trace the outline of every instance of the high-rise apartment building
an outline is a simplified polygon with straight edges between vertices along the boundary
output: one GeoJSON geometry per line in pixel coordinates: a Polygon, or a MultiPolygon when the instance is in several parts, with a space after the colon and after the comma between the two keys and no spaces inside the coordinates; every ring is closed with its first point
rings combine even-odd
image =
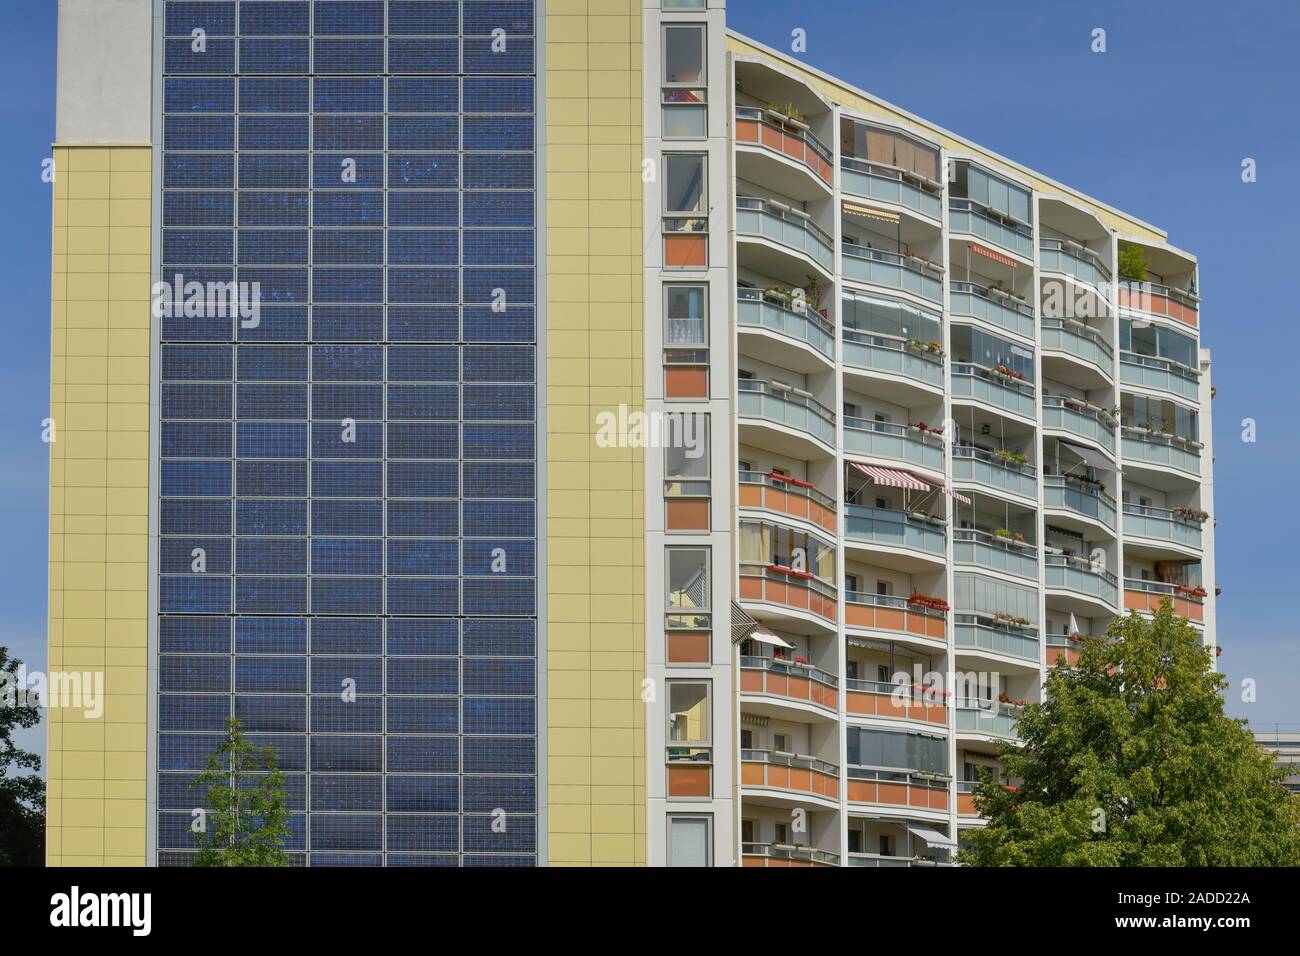
{"type": "Polygon", "coordinates": [[[723,2],[691,0],[60,0],[54,216],[50,669],[104,672],[104,714],[49,711],[49,862],[184,866],[193,853],[194,781],[230,717],[280,756],[292,811],[289,853],[302,865],[891,865],[944,862],[975,817],[968,786],[1013,730],[1017,702],[1038,699],[1045,667],[1128,608],[1146,614],[1167,596],[1215,644],[1209,354],[1200,348],[1197,262],[1157,229],[726,29],[723,2]]]}

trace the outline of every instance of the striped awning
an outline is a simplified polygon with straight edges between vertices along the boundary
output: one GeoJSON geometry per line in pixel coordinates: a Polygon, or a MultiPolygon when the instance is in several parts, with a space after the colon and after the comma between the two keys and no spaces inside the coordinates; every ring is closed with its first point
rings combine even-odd
{"type": "Polygon", "coordinates": [[[924,491],[928,491],[932,488],[930,484],[903,471],[875,466],[852,463],[853,467],[873,480],[877,484],[887,486],[924,491]]]}
{"type": "Polygon", "coordinates": [[[851,202],[843,202],[843,208],[844,212],[855,215],[872,218],[886,222],[897,223],[900,219],[899,214],[851,202]]]}
{"type": "Polygon", "coordinates": [[[971,505],[972,503],[970,498],[950,487],[943,487],[942,489],[946,495],[958,501],[967,505],[971,505]]]}
{"type": "Polygon", "coordinates": [[[979,254],[1008,266],[1013,267],[1017,266],[1019,263],[1011,257],[999,252],[993,250],[978,243],[971,242],[970,245],[971,250],[979,254]]]}

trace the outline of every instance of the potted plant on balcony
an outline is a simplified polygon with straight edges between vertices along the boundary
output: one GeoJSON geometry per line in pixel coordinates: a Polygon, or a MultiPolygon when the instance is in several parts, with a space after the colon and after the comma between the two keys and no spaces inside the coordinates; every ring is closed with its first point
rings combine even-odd
{"type": "Polygon", "coordinates": [[[794,657],[792,662],[795,667],[806,670],[811,670],[812,666],[806,657],[799,656],[794,657]]]}
{"type": "Polygon", "coordinates": [[[998,528],[993,531],[994,535],[1000,538],[1008,539],[1012,539],[1012,533],[1009,529],[1003,528],[998,528]]]}
{"type": "Polygon", "coordinates": [[[944,353],[941,342],[937,341],[932,341],[927,343],[926,347],[930,353],[935,354],[941,357],[944,353]]]}
{"type": "Polygon", "coordinates": [[[783,124],[788,124],[791,132],[801,132],[807,129],[806,118],[791,102],[784,104],[768,103],[766,108],[772,113],[776,114],[780,117],[783,124]]]}
{"type": "Polygon", "coordinates": [[[1140,282],[1145,281],[1149,270],[1149,262],[1142,247],[1130,242],[1120,241],[1118,251],[1118,270],[1121,278],[1140,282]]]}

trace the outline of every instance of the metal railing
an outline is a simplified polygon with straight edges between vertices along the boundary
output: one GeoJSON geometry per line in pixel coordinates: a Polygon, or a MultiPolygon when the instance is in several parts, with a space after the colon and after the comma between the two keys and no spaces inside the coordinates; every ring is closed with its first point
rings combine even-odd
{"type": "Polygon", "coordinates": [[[763,380],[738,378],[739,416],[754,417],[780,423],[806,432],[826,444],[834,445],[835,413],[812,398],[763,380]]]}
{"type": "Polygon", "coordinates": [[[841,246],[844,277],[854,280],[902,290],[935,302],[942,302],[942,268],[919,258],[844,241],[841,246]]]}
{"type": "Polygon", "coordinates": [[[1044,554],[1045,582],[1047,587],[1067,589],[1096,598],[1117,608],[1119,601],[1117,576],[1104,568],[1096,567],[1089,560],[1071,555],[1057,554],[1044,554]]]}
{"type": "MultiPolygon", "coordinates": [[[[756,670],[786,676],[803,677],[822,684],[830,688],[837,688],[838,680],[835,676],[810,665],[802,665],[789,661],[785,661],[774,658],[755,656],[741,656],[739,666],[743,669],[756,670]]],[[[777,696],[792,696],[788,693],[777,696]]]]}
{"type": "MultiPolygon", "coordinates": [[[[770,134],[766,138],[761,131],[755,144],[806,165],[821,180],[829,184],[833,154],[810,130],[800,127],[790,128],[789,118],[766,108],[737,106],[735,115],[738,121],[756,122],[770,134]],[[816,157],[821,162],[813,162],[809,153],[816,157]]],[[[746,145],[750,142],[737,137],[737,145],[746,145]]]]}
{"type": "Polygon", "coordinates": [[[859,505],[850,504],[845,507],[845,537],[851,541],[909,548],[940,557],[946,553],[946,526],[940,522],[916,517],[908,513],[859,505]]]}
{"type": "Polygon", "coordinates": [[[1015,221],[974,200],[963,198],[951,197],[949,201],[949,231],[972,234],[1031,260],[1033,256],[1033,229],[1029,225],[1015,221]]]}
{"type": "Polygon", "coordinates": [[[1110,281],[1112,273],[1096,252],[1079,244],[1059,239],[1042,238],[1039,243],[1039,270],[1061,272],[1099,288],[1110,281]]]}
{"type": "Polygon", "coordinates": [[[953,479],[957,481],[970,481],[1029,498],[1036,498],[1036,469],[1027,463],[1023,464],[999,457],[996,453],[968,445],[953,445],[952,450],[952,465],[953,479]]]}
{"type": "Polygon", "coordinates": [[[907,171],[851,157],[841,157],[841,187],[845,192],[894,203],[911,209],[934,220],[941,219],[941,205],[942,187],[922,179],[907,171]]]}
{"type": "Polygon", "coordinates": [[[938,470],[943,470],[943,440],[929,432],[925,432],[903,425],[847,416],[844,421],[844,447],[846,452],[897,460],[918,466],[938,470]]]}
{"type": "Polygon", "coordinates": [[[954,551],[953,558],[955,562],[975,564],[982,567],[1037,580],[1037,547],[1027,543],[1017,543],[1015,539],[972,528],[954,528],[954,551]]]}
{"type": "Polygon", "coordinates": [[[745,288],[738,288],[737,321],[739,325],[767,329],[806,343],[830,359],[834,357],[834,327],[809,304],[800,312],[793,308],[791,300],[764,290],[745,288]]]}
{"type": "Polygon", "coordinates": [[[770,200],[754,197],[737,197],[736,229],[739,234],[763,237],[809,257],[828,272],[833,269],[833,239],[806,214],[770,200]]]}
{"type": "Polygon", "coordinates": [[[982,320],[1003,329],[1030,339],[1034,337],[1033,319],[1034,311],[1030,304],[1009,295],[999,295],[989,288],[970,281],[949,281],[950,295],[949,300],[950,312],[954,315],[968,315],[982,320]]]}
{"type": "Polygon", "coordinates": [[[1134,535],[1173,543],[1198,550],[1202,548],[1202,524],[1191,517],[1182,515],[1172,510],[1129,503],[1123,505],[1125,536],[1134,535]]]}
{"type": "Polygon", "coordinates": [[[952,367],[952,397],[968,397],[1024,417],[1033,418],[1036,389],[1031,383],[998,373],[984,366],[968,362],[953,362],[952,367]]]}
{"type": "Polygon", "coordinates": [[[1199,402],[1200,372],[1169,359],[1141,354],[1125,350],[1120,353],[1122,383],[1167,391],[1194,402],[1199,402]]]}
{"type": "Polygon", "coordinates": [[[1087,403],[1057,395],[1043,395],[1042,401],[1043,427],[1061,429],[1079,437],[1094,441],[1113,454],[1115,447],[1114,431],[1116,426],[1115,420],[1109,412],[1087,403]]]}
{"type": "Polygon", "coordinates": [[[943,383],[942,358],[926,349],[913,348],[905,338],[844,327],[840,330],[843,346],[843,361],[846,366],[899,374],[925,384],[941,388],[943,383]]]}
{"type": "Polygon", "coordinates": [[[1044,505],[1048,508],[1058,508],[1094,519],[1114,532],[1116,522],[1116,504],[1114,499],[1095,484],[1068,476],[1058,475],[1044,475],[1044,505]]]}
{"type": "Polygon", "coordinates": [[[837,853],[813,847],[805,847],[789,844],[744,843],[742,849],[742,856],[785,861],[804,862],[817,865],[838,866],[840,857],[837,853]]]}
{"type": "Polygon", "coordinates": [[[1041,322],[1041,345],[1043,349],[1067,353],[1096,366],[1108,377],[1113,376],[1113,349],[1099,333],[1090,327],[1069,319],[1043,318],[1041,322]]]}

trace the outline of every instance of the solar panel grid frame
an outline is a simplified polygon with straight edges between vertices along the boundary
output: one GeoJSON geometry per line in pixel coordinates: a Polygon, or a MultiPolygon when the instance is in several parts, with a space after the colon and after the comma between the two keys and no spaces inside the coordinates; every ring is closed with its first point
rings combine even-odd
{"type": "MultiPolygon", "coordinates": [[[[477,838],[469,839],[469,831],[463,838],[460,838],[460,842],[457,849],[460,854],[459,863],[466,865],[480,865],[486,862],[500,862],[500,864],[522,864],[527,865],[534,861],[534,857],[530,856],[480,856],[483,851],[490,848],[483,845],[468,845],[472,843],[477,843],[477,838]],[[477,849],[478,853],[471,853],[472,849],[477,849]]],[[[399,864],[411,864],[411,862],[433,862],[446,861],[446,858],[440,858],[429,857],[419,858],[408,855],[398,855],[395,861],[399,864]]],[[[520,740],[517,744],[525,745],[526,752],[526,756],[531,763],[532,769],[536,771],[536,744],[532,741],[526,741],[520,740]]],[[[238,359],[235,359],[229,380],[222,381],[216,383],[222,385],[229,385],[233,382],[240,381],[238,370],[238,359]]],[[[331,855],[325,858],[321,862],[330,861],[332,865],[333,862],[346,861],[348,857],[338,857],[338,855],[331,855]]],[[[417,4],[412,4],[396,3],[395,0],[391,7],[397,7],[411,9],[417,7],[417,4]]],[[[503,7],[514,8],[528,8],[531,4],[507,4],[503,7]]],[[[407,835],[402,839],[408,839],[411,835],[407,829],[408,823],[404,822],[402,827],[398,827],[407,835]]],[[[266,8],[269,4],[255,4],[245,3],[242,7],[255,7],[266,8]]],[[[496,4],[476,4],[476,7],[486,8],[495,7],[502,7],[502,5],[496,4]]],[[[382,857],[368,853],[365,857],[368,861],[372,862],[382,857]]],[[[519,778],[527,783],[536,790],[532,778],[519,778]]],[[[305,836],[304,850],[312,846],[309,841],[309,836],[305,836]]],[[[231,670],[234,670],[234,666],[238,658],[231,655],[231,670]]],[[[482,826],[477,826],[472,830],[477,834],[481,834],[482,830],[482,826]]],[[[234,191],[238,194],[238,179],[235,179],[233,187],[234,191]]],[[[385,838],[381,844],[387,847],[392,848],[385,838]]],[[[332,4],[336,7],[347,7],[351,4],[332,4]]],[[[455,4],[438,4],[442,7],[454,7],[455,4]]],[[[313,816],[311,830],[315,830],[315,816],[313,816]]],[[[464,774],[464,763],[461,763],[459,770],[464,774]]],[[[173,852],[168,858],[175,857],[175,862],[180,860],[178,856],[176,858],[173,852]]],[[[313,227],[312,222],[308,222],[307,227],[310,231],[313,227]]],[[[237,528],[231,526],[231,533],[237,532],[237,528]]],[[[534,719],[536,719],[536,706],[533,707],[534,719]]],[[[517,357],[513,363],[506,363],[508,364],[518,365],[517,357]]],[[[536,653],[536,642],[533,645],[533,652],[536,653]]],[[[316,4],[317,8],[329,4],[316,4]]],[[[489,778],[468,778],[471,779],[491,779],[489,778]]],[[[378,4],[373,7],[382,7],[382,4],[378,4]]],[[[536,809],[536,803],[533,803],[533,809],[536,809]]],[[[238,256],[233,256],[233,260],[238,259],[238,256]]],[[[516,753],[516,760],[521,755],[516,753]]],[[[234,515],[231,515],[231,520],[234,520],[234,515]]],[[[503,463],[506,464],[513,464],[513,462],[503,463]]],[[[486,462],[483,464],[491,464],[491,462],[486,462]]],[[[307,661],[312,661],[308,656],[307,661]]],[[[307,826],[302,828],[307,831],[307,826]]],[[[467,0],[467,8],[470,5],[467,0]]],[[[312,378],[308,376],[308,382],[312,378]]],[[[517,766],[514,769],[519,770],[517,766]]],[[[234,56],[238,56],[237,52],[234,56]]],[[[310,497],[307,501],[311,501],[310,497]]]]}

